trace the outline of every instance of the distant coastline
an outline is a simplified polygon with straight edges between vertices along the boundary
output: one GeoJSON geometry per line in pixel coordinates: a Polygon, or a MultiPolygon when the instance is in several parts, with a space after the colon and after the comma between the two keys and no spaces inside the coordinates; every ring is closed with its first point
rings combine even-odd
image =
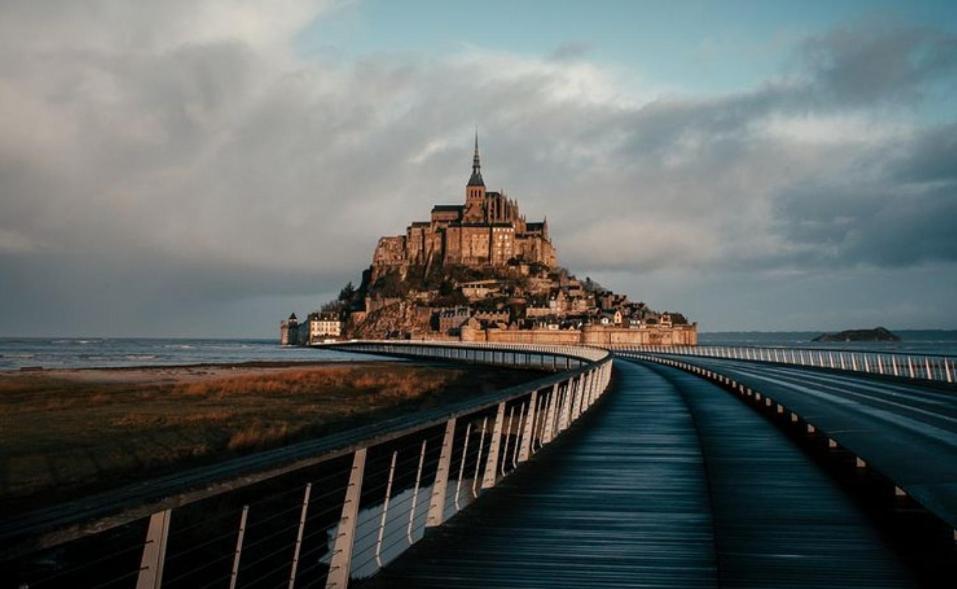
{"type": "Polygon", "coordinates": [[[891,329],[903,339],[898,342],[815,342],[811,340],[826,330],[804,331],[721,331],[699,332],[699,345],[766,346],[799,347],[898,352],[957,355],[957,329],[939,329],[925,330],[891,329]]]}

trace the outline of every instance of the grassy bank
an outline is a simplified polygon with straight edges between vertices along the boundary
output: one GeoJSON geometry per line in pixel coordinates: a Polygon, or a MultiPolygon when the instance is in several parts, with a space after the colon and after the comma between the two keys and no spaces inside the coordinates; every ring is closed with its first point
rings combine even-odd
{"type": "Polygon", "coordinates": [[[536,372],[382,362],[280,366],[193,367],[0,373],[0,508],[13,509],[35,506],[180,469],[280,445],[452,401],[533,378],[536,372]]]}

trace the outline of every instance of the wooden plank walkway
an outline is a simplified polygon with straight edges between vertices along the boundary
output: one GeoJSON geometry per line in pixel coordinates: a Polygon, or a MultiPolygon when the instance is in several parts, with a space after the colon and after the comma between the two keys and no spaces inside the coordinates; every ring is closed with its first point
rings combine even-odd
{"type": "Polygon", "coordinates": [[[561,441],[539,453],[522,472],[514,474],[476,504],[427,537],[363,587],[500,587],[504,588],[661,587],[914,587],[913,577],[850,498],[802,452],[769,423],[724,390],[679,370],[649,364],[617,361],[613,391],[561,441]]]}
{"type": "Polygon", "coordinates": [[[512,588],[537,587],[580,589],[587,587],[695,588],[716,586],[716,563],[705,473],[693,422],[682,400],[667,381],[645,367],[616,362],[615,389],[556,443],[542,450],[525,468],[506,479],[475,505],[420,542],[376,577],[374,587],[512,588]]]}

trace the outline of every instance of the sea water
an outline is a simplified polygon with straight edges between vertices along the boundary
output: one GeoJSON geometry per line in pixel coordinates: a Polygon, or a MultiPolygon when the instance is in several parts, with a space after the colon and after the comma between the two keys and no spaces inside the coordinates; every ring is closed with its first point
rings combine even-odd
{"type": "Polygon", "coordinates": [[[320,361],[350,361],[363,356],[330,350],[281,346],[275,340],[199,339],[100,338],[0,338],[0,370],[15,370],[26,367],[42,367],[46,369],[69,368],[155,366],[218,363],[320,361]]]}
{"type": "Polygon", "coordinates": [[[699,334],[699,345],[752,346],[762,346],[808,348],[818,348],[838,350],[888,352],[951,355],[957,355],[957,330],[891,330],[902,339],[898,342],[813,342],[813,338],[819,336],[822,332],[715,332],[699,334]]]}

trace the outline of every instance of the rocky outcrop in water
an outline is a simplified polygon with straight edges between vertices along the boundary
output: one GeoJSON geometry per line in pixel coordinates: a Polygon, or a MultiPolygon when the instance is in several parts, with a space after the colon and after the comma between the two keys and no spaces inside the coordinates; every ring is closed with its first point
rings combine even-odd
{"type": "Polygon", "coordinates": [[[816,337],[811,341],[818,342],[893,342],[900,341],[901,338],[884,327],[877,327],[872,329],[847,330],[836,333],[826,333],[816,337]]]}

